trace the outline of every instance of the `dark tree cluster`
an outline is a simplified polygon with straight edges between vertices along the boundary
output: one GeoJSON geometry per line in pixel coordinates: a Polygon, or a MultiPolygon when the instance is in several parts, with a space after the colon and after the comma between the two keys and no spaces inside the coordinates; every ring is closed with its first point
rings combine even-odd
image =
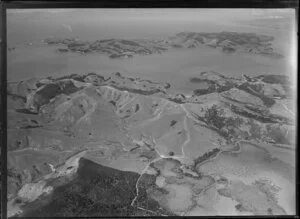
{"type": "Polygon", "coordinates": [[[217,105],[213,105],[210,109],[209,107],[205,113],[205,120],[207,124],[216,127],[218,129],[220,129],[224,127],[226,123],[226,118],[222,116],[224,116],[224,111],[223,109],[219,109],[218,110],[217,105]]]}
{"type": "Polygon", "coordinates": [[[176,120],[172,120],[170,123],[170,125],[171,127],[175,125],[177,122],[176,120]]]}
{"type": "Polygon", "coordinates": [[[111,215],[123,217],[130,216],[136,209],[130,205],[136,193],[135,184],[139,176],[138,174],[131,172],[126,172],[103,166],[82,158],[78,169],[76,178],[72,181],[64,185],[58,187],[54,189],[51,199],[47,204],[38,208],[26,212],[23,216],[28,217],[89,217],[111,216],[111,215]]]}
{"type": "Polygon", "coordinates": [[[218,154],[220,150],[219,148],[214,148],[214,149],[205,153],[201,156],[199,157],[194,161],[195,165],[199,164],[209,159],[210,159],[218,154]]]}

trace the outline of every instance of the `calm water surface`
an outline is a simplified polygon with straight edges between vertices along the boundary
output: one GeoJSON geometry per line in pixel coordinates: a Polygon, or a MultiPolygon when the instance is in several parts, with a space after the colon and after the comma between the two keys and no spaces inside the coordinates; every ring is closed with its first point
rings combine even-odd
{"type": "Polygon", "coordinates": [[[229,76],[239,77],[244,73],[249,75],[270,74],[287,74],[289,70],[287,59],[274,59],[267,57],[254,55],[228,54],[222,53],[221,51],[204,46],[195,49],[175,50],[162,54],[158,54],[146,56],[136,56],[131,59],[125,59],[121,60],[115,59],[111,59],[105,55],[99,54],[94,54],[82,55],[74,53],[62,54],[55,51],[56,47],[42,46],[31,46],[20,48],[8,53],[8,81],[17,81],[28,77],[37,76],[63,75],[73,73],[83,74],[89,72],[95,72],[107,76],[113,72],[119,71],[125,75],[137,76],[150,79],[157,81],[166,81],[172,83],[177,89],[184,90],[194,89],[196,85],[188,82],[189,77],[196,76],[203,71],[211,70],[219,72],[229,76]]]}

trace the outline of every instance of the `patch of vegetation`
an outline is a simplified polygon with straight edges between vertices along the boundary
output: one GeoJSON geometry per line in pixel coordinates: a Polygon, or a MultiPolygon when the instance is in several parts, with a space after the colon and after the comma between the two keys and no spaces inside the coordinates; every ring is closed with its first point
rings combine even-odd
{"type": "Polygon", "coordinates": [[[21,113],[28,114],[37,115],[38,113],[37,112],[33,112],[28,109],[15,109],[16,112],[21,113]]]}
{"type": "Polygon", "coordinates": [[[231,126],[237,128],[238,128],[242,125],[244,124],[244,120],[243,119],[239,117],[233,118],[234,117],[230,117],[226,119],[226,124],[227,126],[231,126]]]}
{"type": "Polygon", "coordinates": [[[244,117],[251,118],[249,119],[254,119],[263,123],[277,123],[277,120],[276,122],[273,118],[266,116],[261,116],[260,114],[252,113],[249,112],[244,110],[243,109],[238,107],[234,105],[232,105],[231,108],[231,110],[235,113],[244,117]]]}
{"type": "Polygon", "coordinates": [[[178,44],[172,44],[172,47],[175,48],[182,48],[182,45],[178,44]]]}
{"type": "Polygon", "coordinates": [[[169,97],[168,100],[172,101],[179,104],[185,103],[185,98],[177,97],[169,97]]]}
{"type": "Polygon", "coordinates": [[[188,80],[190,80],[190,82],[194,83],[198,83],[203,82],[203,79],[195,77],[192,77],[188,80]]]}
{"type": "Polygon", "coordinates": [[[231,53],[233,53],[237,50],[235,48],[229,47],[223,47],[222,50],[224,52],[231,53]]]}
{"type": "Polygon", "coordinates": [[[116,102],[112,100],[108,102],[110,103],[114,106],[116,106],[116,102]]]}
{"type": "Polygon", "coordinates": [[[222,176],[221,175],[220,179],[217,180],[217,183],[222,184],[227,184],[229,182],[228,179],[222,176]]]}
{"type": "Polygon", "coordinates": [[[267,209],[267,210],[269,214],[269,215],[273,215],[273,210],[270,208],[267,209]]]}
{"type": "Polygon", "coordinates": [[[171,127],[175,125],[177,122],[176,120],[172,120],[170,123],[170,125],[171,127]]]}
{"type": "Polygon", "coordinates": [[[219,194],[220,195],[226,197],[231,198],[231,193],[229,189],[225,188],[221,188],[217,190],[219,194]]]}
{"type": "Polygon", "coordinates": [[[214,104],[212,107],[207,109],[205,113],[204,118],[207,124],[217,128],[218,129],[219,129],[223,128],[226,124],[226,118],[224,116],[225,113],[223,109],[218,109],[217,105],[214,104]]]}
{"type": "Polygon", "coordinates": [[[216,156],[220,151],[220,149],[218,148],[214,148],[214,149],[205,153],[201,156],[197,158],[194,160],[195,166],[202,163],[203,162],[212,158],[216,156]]]}
{"type": "Polygon", "coordinates": [[[19,128],[21,129],[29,129],[43,127],[43,125],[38,125],[26,124],[28,125],[24,125],[19,128]]]}
{"type": "Polygon", "coordinates": [[[194,95],[198,96],[207,94],[211,93],[215,91],[216,90],[212,89],[212,87],[207,88],[209,89],[195,89],[193,92],[194,95]]]}
{"type": "Polygon", "coordinates": [[[76,42],[72,42],[67,45],[68,48],[73,49],[75,47],[87,46],[86,45],[86,43],[77,41],[76,42]]]}
{"type": "Polygon", "coordinates": [[[69,50],[65,48],[58,48],[58,50],[56,51],[64,53],[66,52],[69,52],[69,50]]]}
{"type": "Polygon", "coordinates": [[[172,151],[170,151],[169,154],[169,156],[174,156],[174,152],[172,151]]]}
{"type": "Polygon", "coordinates": [[[228,143],[232,143],[232,140],[236,139],[238,137],[243,136],[243,138],[247,138],[248,136],[247,132],[242,132],[240,129],[240,127],[244,124],[244,120],[239,117],[234,118],[232,117],[228,117],[225,122],[226,126],[225,125],[226,129],[221,131],[225,134],[221,135],[226,139],[228,143]]]}
{"type": "Polygon", "coordinates": [[[136,104],[134,112],[137,112],[140,108],[139,104],[136,104]]]}
{"type": "Polygon", "coordinates": [[[238,203],[240,204],[235,205],[236,210],[237,210],[241,212],[246,211],[248,210],[244,208],[242,204],[238,203]]]}

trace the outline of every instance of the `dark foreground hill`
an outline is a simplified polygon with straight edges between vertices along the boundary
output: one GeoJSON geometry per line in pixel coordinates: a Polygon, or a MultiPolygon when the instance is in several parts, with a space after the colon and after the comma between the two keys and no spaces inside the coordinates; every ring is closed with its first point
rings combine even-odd
{"type": "MultiPolygon", "coordinates": [[[[39,206],[39,200],[31,204],[22,216],[27,217],[102,217],[114,215],[114,216],[125,217],[137,215],[142,216],[154,216],[155,214],[131,206],[131,202],[136,194],[136,189],[135,185],[138,178],[139,174],[133,172],[123,171],[97,164],[87,159],[81,158],[79,162],[79,166],[75,178],[70,182],[64,185],[55,188],[46,205],[39,206]]],[[[161,215],[158,212],[157,215],[161,215]]]]}

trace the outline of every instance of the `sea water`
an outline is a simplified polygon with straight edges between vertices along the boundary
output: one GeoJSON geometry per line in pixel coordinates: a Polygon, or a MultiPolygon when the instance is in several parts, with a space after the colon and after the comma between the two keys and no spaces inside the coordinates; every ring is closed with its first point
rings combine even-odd
{"type": "Polygon", "coordinates": [[[143,18],[143,13],[139,15],[143,23],[136,19],[122,19],[118,15],[119,11],[114,11],[116,18],[103,15],[104,11],[94,11],[89,13],[79,12],[45,13],[40,12],[28,13],[9,13],[7,19],[7,26],[8,46],[17,48],[7,54],[7,75],[8,81],[18,81],[28,77],[39,76],[43,77],[64,75],[73,73],[82,74],[90,72],[95,72],[106,76],[118,71],[125,75],[136,76],[157,81],[165,81],[172,84],[172,88],[178,91],[192,91],[198,86],[189,82],[189,78],[196,76],[203,71],[216,71],[229,76],[240,77],[244,74],[253,76],[263,74],[291,74],[289,57],[291,38],[291,32],[286,29],[275,29],[241,24],[237,22],[224,22],[220,19],[204,19],[208,15],[203,14],[203,21],[165,19],[158,22],[153,22],[153,18],[143,18]],[[282,60],[258,55],[244,54],[229,54],[203,45],[195,49],[176,49],[164,53],[145,56],[137,55],[129,59],[111,59],[105,55],[97,53],[90,54],[68,53],[63,54],[56,51],[57,47],[44,45],[41,40],[51,36],[60,37],[78,37],[84,40],[90,40],[116,38],[134,39],[139,38],[162,38],[174,35],[183,31],[208,32],[230,31],[245,32],[252,32],[260,34],[266,34],[275,36],[274,47],[286,56],[282,60]]]}

